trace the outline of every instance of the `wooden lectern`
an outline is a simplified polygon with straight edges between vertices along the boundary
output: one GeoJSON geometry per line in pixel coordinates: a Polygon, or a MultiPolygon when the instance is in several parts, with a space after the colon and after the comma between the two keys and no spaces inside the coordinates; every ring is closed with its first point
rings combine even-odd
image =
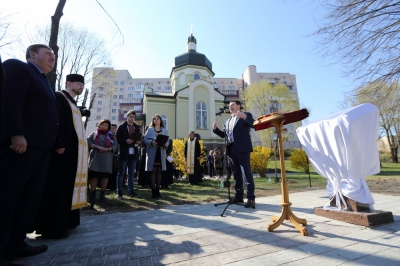
{"type": "Polygon", "coordinates": [[[253,124],[256,131],[269,128],[273,126],[275,127],[278,135],[279,153],[280,157],[281,171],[281,180],[282,201],[281,203],[282,207],[282,211],[280,216],[272,216],[272,223],[268,225],[267,230],[271,232],[282,224],[284,220],[290,220],[296,229],[304,236],[308,235],[307,229],[304,227],[307,223],[306,219],[302,219],[295,216],[291,210],[291,204],[293,203],[289,202],[289,198],[288,183],[286,179],[286,175],[284,157],[283,143],[282,138],[282,133],[283,125],[303,120],[310,115],[306,109],[299,110],[282,114],[278,113],[270,114],[257,118],[253,124]]]}

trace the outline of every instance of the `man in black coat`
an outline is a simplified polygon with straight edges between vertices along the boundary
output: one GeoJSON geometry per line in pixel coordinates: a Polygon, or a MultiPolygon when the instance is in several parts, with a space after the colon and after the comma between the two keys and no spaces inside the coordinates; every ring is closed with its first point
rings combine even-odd
{"type": "Polygon", "coordinates": [[[0,224],[0,262],[6,264],[3,254],[8,259],[19,257],[36,255],[48,249],[46,245],[35,247],[29,246],[24,240],[38,209],[45,185],[50,156],[50,148],[56,143],[59,127],[59,120],[57,112],[57,98],[45,75],[53,69],[55,61],[53,50],[46,45],[36,44],[28,47],[26,53],[27,63],[14,59],[7,60],[3,63],[6,79],[2,95],[2,112],[1,125],[4,131],[4,138],[0,140],[0,211],[1,215],[0,224]]]}
{"type": "Polygon", "coordinates": [[[251,127],[252,129],[254,120],[252,114],[248,112],[241,112],[241,102],[236,100],[237,101],[231,101],[229,105],[229,109],[231,113],[231,118],[226,121],[226,133],[222,131],[217,127],[216,122],[213,123],[213,132],[222,138],[226,138],[228,143],[228,148],[227,153],[230,157],[235,183],[235,196],[232,203],[239,203],[243,202],[243,197],[244,193],[243,188],[243,177],[241,168],[243,168],[244,176],[246,180],[247,197],[248,201],[245,205],[246,208],[250,207],[255,208],[255,200],[254,189],[255,191],[254,181],[250,166],[250,154],[253,150],[250,133],[251,127]]]}
{"type": "MultiPolygon", "coordinates": [[[[84,87],[84,76],[77,74],[71,74],[66,76],[66,90],[56,93],[59,105],[58,109],[60,124],[59,136],[57,142],[51,152],[51,157],[49,170],[44,193],[39,210],[36,217],[32,231],[35,230],[37,234],[41,234],[42,238],[47,238],[56,239],[63,238],[68,236],[67,231],[80,225],[80,213],[79,208],[72,209],[72,203],[74,187],[77,175],[77,167],[79,155],[79,141],[76,129],[74,123],[74,117],[71,105],[76,105],[75,97],[82,94],[84,87]]],[[[75,123],[80,123],[81,130],[85,130],[82,127],[82,119],[78,119],[75,123]]],[[[84,137],[87,134],[83,133],[84,137]]]]}
{"type": "Polygon", "coordinates": [[[135,143],[131,138],[133,133],[140,133],[140,129],[138,125],[134,123],[136,113],[131,109],[127,114],[127,121],[118,127],[117,133],[116,133],[119,146],[119,160],[120,164],[117,182],[117,186],[118,198],[122,199],[123,195],[123,191],[124,177],[128,168],[128,190],[129,196],[134,197],[138,196],[134,191],[134,174],[136,170],[136,166],[138,159],[139,154],[137,146],[141,144],[141,140],[137,140],[135,143]]]}

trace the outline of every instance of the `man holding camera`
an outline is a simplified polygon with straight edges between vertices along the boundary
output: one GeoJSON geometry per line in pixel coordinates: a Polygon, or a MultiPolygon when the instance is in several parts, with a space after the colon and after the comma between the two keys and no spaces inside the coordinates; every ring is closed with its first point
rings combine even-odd
{"type": "Polygon", "coordinates": [[[36,230],[36,234],[41,234],[43,238],[58,239],[63,238],[68,236],[67,231],[74,228],[80,224],[80,217],[79,208],[86,207],[87,203],[86,198],[87,168],[87,163],[88,149],[85,130],[82,121],[82,116],[90,116],[90,111],[78,106],[74,98],[82,94],[84,87],[84,77],[78,74],[71,74],[66,76],[66,90],[56,93],[58,99],[59,107],[58,111],[60,122],[60,128],[56,144],[51,154],[51,158],[46,185],[40,208],[33,226],[32,230],[36,230]]]}

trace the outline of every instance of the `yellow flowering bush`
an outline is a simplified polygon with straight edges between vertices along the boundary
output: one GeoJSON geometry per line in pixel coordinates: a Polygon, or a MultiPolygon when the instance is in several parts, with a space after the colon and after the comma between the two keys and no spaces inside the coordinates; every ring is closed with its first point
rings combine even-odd
{"type": "MultiPolygon", "coordinates": [[[[173,149],[170,155],[173,159],[174,157],[174,162],[176,169],[181,171],[185,177],[186,176],[187,176],[186,164],[184,151],[185,145],[185,144],[188,140],[188,138],[183,138],[185,139],[174,139],[173,142],[173,149]]],[[[205,161],[206,163],[206,154],[204,149],[203,140],[199,140],[200,148],[201,148],[200,159],[200,165],[202,165],[205,161]]]]}
{"type": "Polygon", "coordinates": [[[254,171],[262,177],[266,177],[268,169],[268,162],[270,158],[271,149],[270,149],[266,147],[257,146],[253,148],[253,151],[250,156],[250,165],[252,170],[254,171]]]}
{"type": "Polygon", "coordinates": [[[292,167],[297,170],[302,170],[306,173],[309,173],[310,169],[310,163],[305,152],[301,149],[295,149],[297,150],[293,151],[292,155],[289,159],[292,167]]]}

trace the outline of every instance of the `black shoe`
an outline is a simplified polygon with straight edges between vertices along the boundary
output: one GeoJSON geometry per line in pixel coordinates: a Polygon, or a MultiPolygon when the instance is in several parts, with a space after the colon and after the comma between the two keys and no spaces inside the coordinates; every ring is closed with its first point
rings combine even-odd
{"type": "Polygon", "coordinates": [[[251,206],[251,208],[255,209],[255,200],[254,199],[252,200],[248,199],[247,203],[245,204],[245,208],[250,208],[251,206]]]}
{"type": "Polygon", "coordinates": [[[44,252],[48,249],[48,246],[46,245],[42,245],[35,247],[28,245],[26,247],[19,251],[4,257],[6,257],[6,259],[11,260],[19,258],[27,257],[37,255],[44,252]]]}
{"type": "Polygon", "coordinates": [[[131,197],[139,197],[138,193],[137,195],[133,190],[129,195],[131,197]]]}
{"type": "Polygon", "coordinates": [[[231,204],[235,204],[242,203],[244,202],[243,198],[238,198],[234,197],[231,202],[231,204]]]}

